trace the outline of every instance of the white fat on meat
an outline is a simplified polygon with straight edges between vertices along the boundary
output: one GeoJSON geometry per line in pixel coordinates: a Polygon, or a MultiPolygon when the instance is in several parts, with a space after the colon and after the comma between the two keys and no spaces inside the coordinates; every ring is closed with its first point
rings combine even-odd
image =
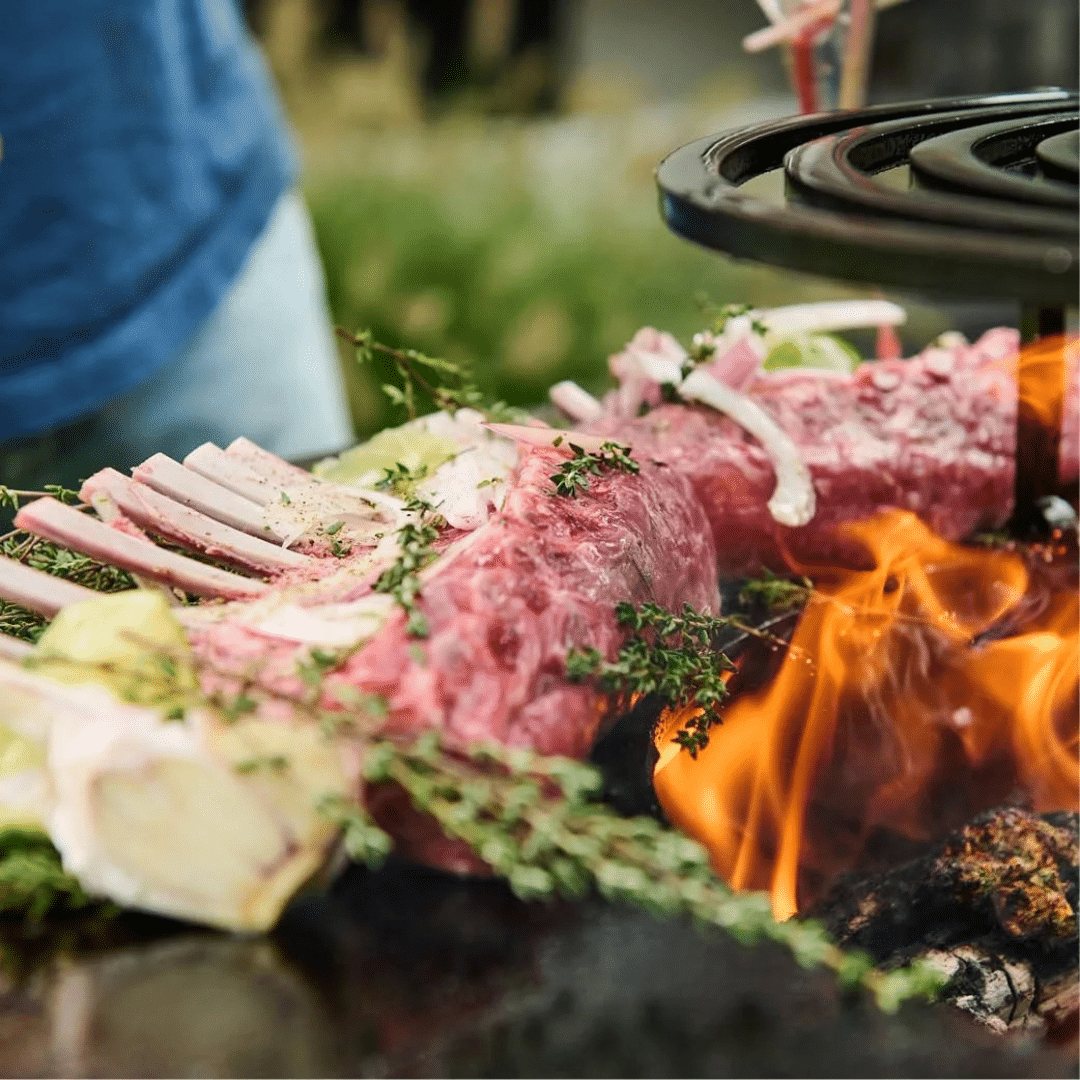
{"type": "Polygon", "coordinates": [[[394,598],[387,594],[374,593],[355,601],[303,607],[293,601],[275,605],[255,604],[234,611],[233,621],[238,625],[267,637],[290,642],[324,648],[352,647],[370,639],[382,626],[395,606],[394,598]]]}
{"type": "Polygon", "coordinates": [[[280,491],[278,497],[262,507],[264,518],[269,528],[282,537],[282,546],[288,548],[302,539],[333,538],[342,544],[366,546],[373,546],[385,532],[396,527],[405,504],[400,500],[381,491],[361,491],[319,480],[288,487],[280,491]]]}

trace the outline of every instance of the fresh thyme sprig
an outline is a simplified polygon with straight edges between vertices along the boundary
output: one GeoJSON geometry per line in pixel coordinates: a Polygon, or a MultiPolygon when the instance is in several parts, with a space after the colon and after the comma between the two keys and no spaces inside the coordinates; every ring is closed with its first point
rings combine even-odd
{"type": "Polygon", "coordinates": [[[469,408],[479,411],[492,421],[513,422],[521,420],[526,414],[504,402],[492,400],[479,389],[471,372],[465,365],[444,359],[431,357],[412,349],[398,349],[375,341],[370,330],[353,334],[339,326],[336,333],[354,347],[357,362],[363,366],[369,366],[376,354],[392,360],[402,385],[384,384],[381,389],[393,403],[404,408],[410,419],[415,419],[420,411],[418,403],[420,393],[426,394],[437,408],[453,412],[460,408],[469,408]]]}
{"type": "MultiPolygon", "coordinates": [[[[575,497],[579,491],[589,490],[589,475],[599,475],[606,470],[617,470],[632,474],[638,474],[640,470],[638,463],[631,457],[630,448],[613,442],[604,442],[598,452],[588,452],[578,445],[568,442],[567,445],[574,455],[561,465],[558,471],[549,477],[555,486],[555,493],[562,496],[575,497]]],[[[562,445],[557,439],[553,445],[562,445]]]]}
{"type": "Polygon", "coordinates": [[[763,604],[766,609],[771,611],[790,609],[802,606],[810,599],[814,591],[813,583],[805,577],[798,581],[781,578],[766,570],[761,578],[748,580],[743,585],[739,594],[739,602],[746,605],[755,602],[763,604]]]}
{"type": "Polygon", "coordinates": [[[616,605],[617,622],[633,631],[613,661],[606,661],[596,649],[570,650],[566,662],[569,679],[595,678],[604,690],[617,695],[625,702],[642,695],[656,694],[672,707],[698,706],[700,712],[689,717],[674,739],[694,757],[708,744],[709,730],[720,721],[719,706],[726,696],[725,674],[734,668],[726,654],[712,646],[719,629],[733,621],[696,611],[687,605],[676,615],[650,602],[637,607],[625,602],[616,605]]]}
{"type": "Polygon", "coordinates": [[[409,497],[414,495],[417,483],[426,477],[428,473],[428,467],[422,463],[412,470],[398,461],[393,467],[383,469],[384,476],[375,482],[374,487],[380,490],[386,490],[403,497],[409,497]]]}
{"type": "MultiPolygon", "coordinates": [[[[16,530],[0,537],[0,555],[100,592],[113,592],[134,587],[133,579],[123,570],[57,546],[31,534],[16,530]]],[[[37,641],[48,622],[44,618],[17,606],[0,600],[0,632],[32,643],[37,641]]],[[[13,492],[20,497],[40,496],[39,492],[13,492]]]]}
{"type": "MultiPolygon", "coordinates": [[[[847,987],[862,985],[873,993],[882,1008],[892,1012],[905,998],[931,996],[941,985],[940,977],[921,965],[882,975],[865,954],[844,952],[831,942],[820,923],[794,920],[780,923],[772,918],[768,897],[759,893],[734,894],[711,870],[708,854],[700,845],[649,817],[625,818],[593,799],[602,784],[598,771],[579,762],[489,743],[462,752],[451,752],[432,731],[407,747],[388,740],[373,740],[365,755],[365,779],[370,783],[392,782],[403,788],[417,808],[435,818],[447,834],[463,841],[509,882],[515,893],[526,899],[587,896],[594,889],[607,899],[634,903],[657,915],[689,915],[701,923],[720,926],[746,944],[769,938],[786,946],[801,965],[830,967],[847,987]]],[[[338,800],[324,804],[324,811],[340,815],[348,849],[354,857],[378,866],[392,847],[392,839],[357,805],[338,800]]]]}
{"type": "Polygon", "coordinates": [[[0,633],[12,637],[31,643],[35,643],[44,631],[49,622],[45,618],[11,603],[0,600],[0,633]]]}
{"type": "Polygon", "coordinates": [[[15,489],[4,485],[0,485],[0,509],[5,508],[17,510],[21,503],[34,500],[46,496],[51,496],[62,502],[69,504],[80,504],[80,497],[78,492],[56,484],[48,484],[40,491],[15,489]]]}
{"type": "Polygon", "coordinates": [[[24,563],[29,566],[102,592],[112,592],[135,587],[132,578],[123,570],[69,550],[27,533],[17,531],[0,539],[0,554],[24,563]]]}
{"type": "Polygon", "coordinates": [[[411,637],[426,637],[429,632],[427,622],[416,601],[420,593],[419,572],[437,556],[432,546],[439,536],[439,529],[431,518],[426,518],[423,514],[417,523],[408,522],[398,530],[397,536],[399,555],[396,561],[381,574],[372,587],[373,591],[392,595],[407,616],[406,630],[411,637]]]}
{"type": "Polygon", "coordinates": [[[64,872],[59,854],[46,835],[36,830],[12,827],[0,829],[0,915],[19,915],[36,919],[54,911],[84,909],[97,902],[86,894],[76,878],[64,872]]]}

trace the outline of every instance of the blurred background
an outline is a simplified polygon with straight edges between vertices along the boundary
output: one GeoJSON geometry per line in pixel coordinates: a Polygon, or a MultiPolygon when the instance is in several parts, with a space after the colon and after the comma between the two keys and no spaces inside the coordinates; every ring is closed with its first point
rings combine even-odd
{"type": "MultiPolygon", "coordinates": [[[[705,133],[797,111],[780,49],[750,57],[741,48],[742,37],[766,23],[755,0],[244,0],[247,18],[261,41],[303,146],[306,188],[324,261],[335,322],[351,330],[370,327],[381,341],[472,362],[486,389],[513,403],[535,402],[558,379],[573,378],[594,390],[604,384],[607,357],[644,324],[658,325],[684,339],[703,325],[702,301],[765,304],[854,294],[854,288],[720,259],[668,234],[658,215],[652,171],[667,151],[705,133]]],[[[873,102],[1078,83],[1076,0],[909,0],[880,13],[869,99],[873,102]]],[[[343,354],[354,419],[361,435],[398,421],[368,375],[343,354]]],[[[906,343],[913,349],[948,326],[956,312],[916,303],[906,343]]]]}

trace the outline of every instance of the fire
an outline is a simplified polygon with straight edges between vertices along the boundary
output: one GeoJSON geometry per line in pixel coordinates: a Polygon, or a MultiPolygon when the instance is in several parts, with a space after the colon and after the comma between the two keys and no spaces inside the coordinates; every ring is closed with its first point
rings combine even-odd
{"type": "Polygon", "coordinates": [[[777,676],[765,690],[736,699],[695,760],[670,741],[679,717],[658,737],[657,794],[671,821],[710,848],[716,868],[736,889],[769,889],[776,917],[789,917],[877,841],[928,838],[960,825],[981,810],[1020,796],[1039,812],[1078,806],[1078,627],[1080,607],[1075,587],[1052,588],[1045,572],[1012,552],[960,546],[935,537],[915,515],[897,510],[849,528],[874,556],[874,569],[813,571],[817,583],[777,676]]]}
{"type": "Polygon", "coordinates": [[[1066,371],[1075,368],[1080,350],[1080,338],[1054,335],[1039,340],[1021,350],[1013,372],[1018,384],[1020,410],[1027,410],[1042,424],[1049,428],[1056,428],[1061,424],[1066,371]]]}

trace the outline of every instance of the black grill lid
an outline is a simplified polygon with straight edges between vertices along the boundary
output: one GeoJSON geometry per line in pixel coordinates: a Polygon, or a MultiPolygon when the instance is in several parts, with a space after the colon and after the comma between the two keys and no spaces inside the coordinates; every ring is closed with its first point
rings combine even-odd
{"type": "Polygon", "coordinates": [[[663,215],[671,228],[684,237],[734,256],[841,279],[963,295],[1013,298],[1040,305],[1076,304],[1078,287],[1077,95],[1064,91],[1050,91],[879,106],[855,112],[794,117],[705,138],[677,150],[661,163],[657,174],[663,215]],[[742,189],[745,182],[783,166],[787,198],[775,204],[742,189]],[[906,166],[912,181],[904,191],[881,175],[906,166]]]}

